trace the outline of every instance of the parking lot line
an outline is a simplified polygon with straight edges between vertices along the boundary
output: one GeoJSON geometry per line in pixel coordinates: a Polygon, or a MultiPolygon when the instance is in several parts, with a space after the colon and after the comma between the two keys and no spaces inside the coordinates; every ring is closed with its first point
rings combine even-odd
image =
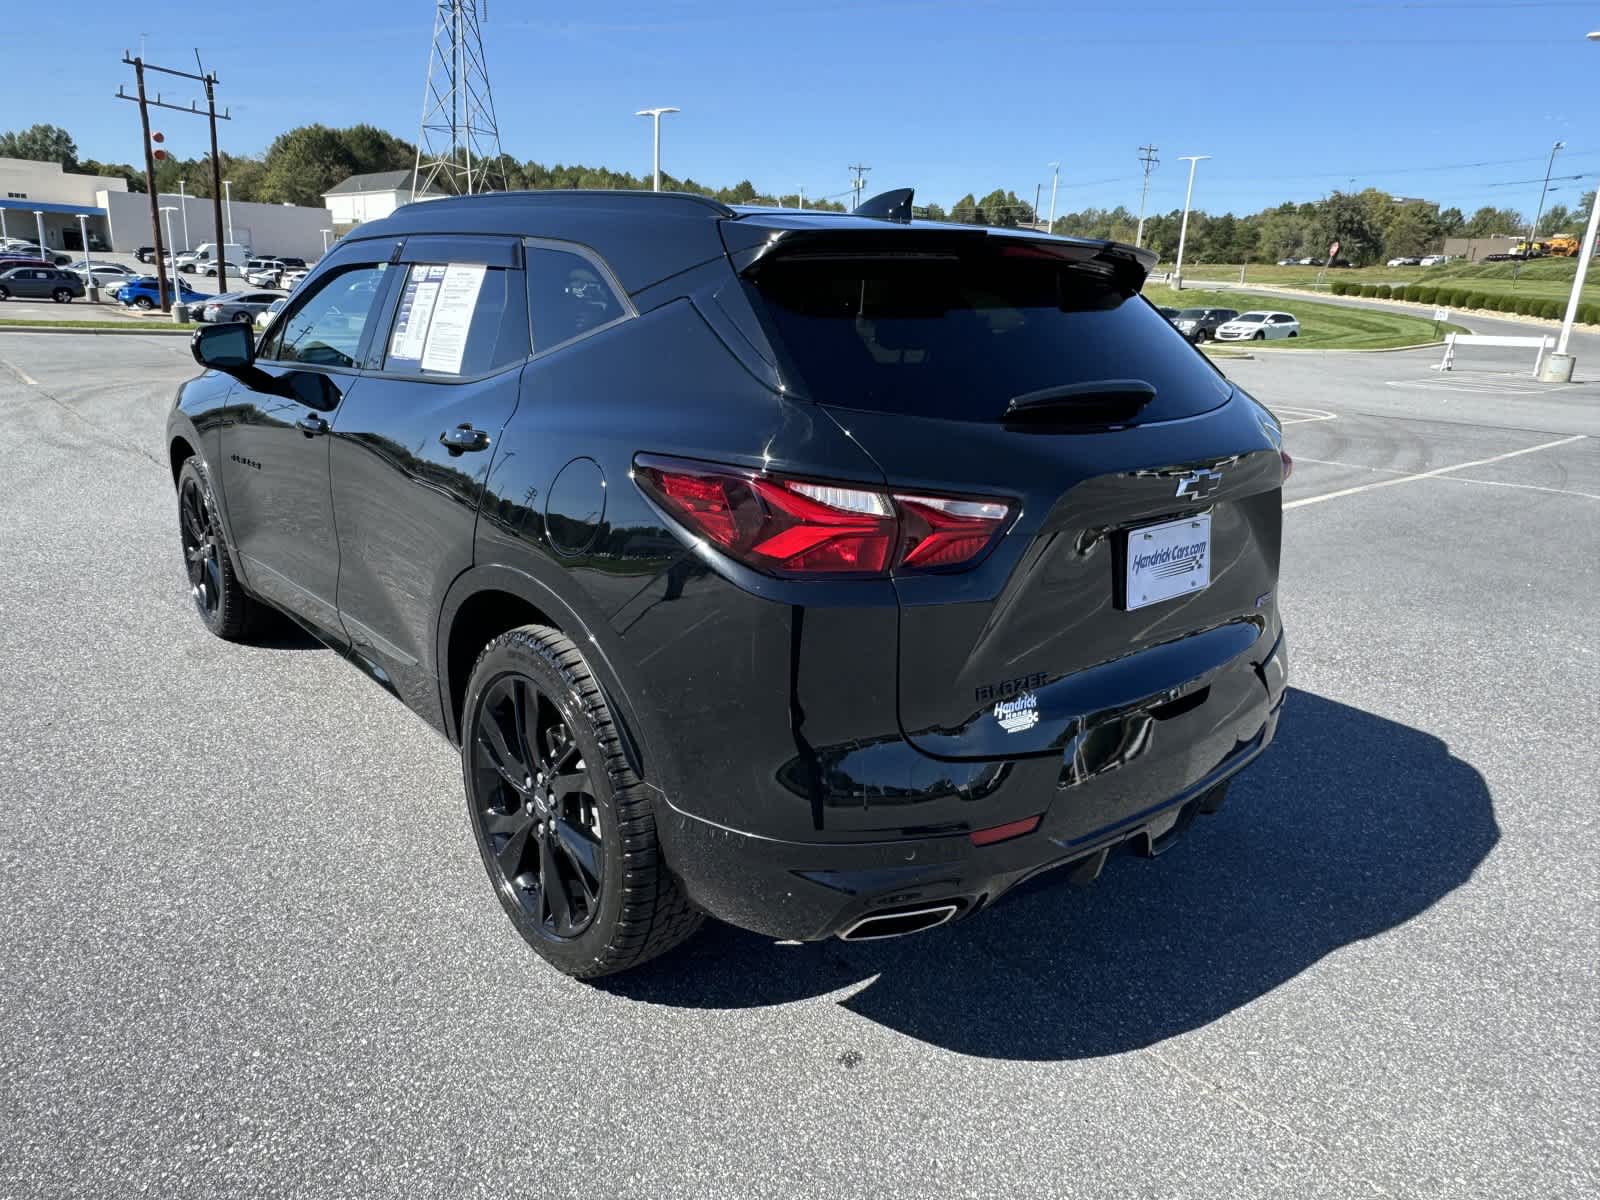
{"type": "Polygon", "coordinates": [[[1290,501],[1283,505],[1284,511],[1377,489],[1451,474],[1463,470],[1486,465],[1584,440],[1586,435],[1579,434],[1508,452],[1480,460],[1475,460],[1424,472],[1404,475],[1346,488],[1323,494],[1290,501]]]}
{"type": "Polygon", "coordinates": [[[1278,416],[1282,425],[1288,425],[1336,419],[1337,414],[1325,410],[1290,406],[1279,406],[1272,410],[1278,416]],[[1293,414],[1288,417],[1283,414],[1293,414]]]}

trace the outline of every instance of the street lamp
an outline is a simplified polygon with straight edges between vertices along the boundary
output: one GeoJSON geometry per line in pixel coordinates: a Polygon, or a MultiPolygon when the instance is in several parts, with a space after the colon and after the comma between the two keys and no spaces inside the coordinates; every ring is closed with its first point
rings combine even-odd
{"type": "Polygon", "coordinates": [[[186,183],[185,179],[180,179],[180,208],[182,219],[182,226],[184,235],[183,242],[183,250],[187,252],[190,247],[189,232],[187,221],[187,197],[185,189],[186,183]]]}
{"type": "Polygon", "coordinates": [[[1558,140],[1553,143],[1547,165],[1547,169],[1535,218],[1530,226],[1523,253],[1514,266],[1512,277],[1512,287],[1515,288],[1519,276],[1521,264],[1533,252],[1533,244],[1537,236],[1537,225],[1542,216],[1543,206],[1549,191],[1549,183],[1555,157],[1565,146],[1564,141],[1558,140]]]}
{"type": "Polygon", "coordinates": [[[226,241],[231,246],[234,242],[234,233],[231,206],[231,180],[224,180],[227,234],[226,241]]]}
{"type": "Polygon", "coordinates": [[[1191,164],[1182,219],[1180,227],[1180,238],[1172,280],[1173,287],[1180,291],[1182,287],[1182,263],[1196,168],[1198,161],[1206,160],[1213,156],[1205,155],[1197,156],[1178,156],[1180,161],[1189,161],[1191,164]]]}
{"type": "MultiPolygon", "coordinates": [[[[1540,380],[1554,382],[1571,382],[1576,359],[1568,353],[1569,340],[1579,306],[1589,264],[1594,252],[1597,231],[1600,227],[1600,188],[1598,188],[1592,203],[1571,292],[1561,328],[1555,352],[1545,359],[1540,370],[1540,380]]],[[[1592,31],[1585,36],[1592,42],[1600,42],[1600,31],[1592,31]]]]}
{"type": "Polygon", "coordinates": [[[326,255],[328,248],[328,241],[329,237],[334,231],[328,228],[324,228],[320,230],[323,242],[323,254],[326,255]]]}
{"type": "Polygon", "coordinates": [[[34,210],[34,214],[36,218],[36,224],[39,250],[41,259],[49,260],[44,258],[47,252],[45,242],[44,228],[42,220],[43,214],[42,210],[34,210]]]}
{"type": "Polygon", "coordinates": [[[1048,231],[1053,233],[1053,226],[1055,213],[1060,162],[1052,162],[1048,164],[1052,169],[1052,189],[1050,203],[1048,231]]]}
{"type": "Polygon", "coordinates": [[[648,116],[653,118],[653,190],[657,192],[661,191],[661,117],[666,114],[682,111],[675,107],[657,107],[637,111],[635,116],[648,116]]]}
{"type": "Polygon", "coordinates": [[[80,239],[83,256],[83,261],[87,298],[90,303],[97,303],[99,299],[98,290],[89,259],[88,235],[85,215],[79,213],[76,218],[80,226],[80,239]]]}

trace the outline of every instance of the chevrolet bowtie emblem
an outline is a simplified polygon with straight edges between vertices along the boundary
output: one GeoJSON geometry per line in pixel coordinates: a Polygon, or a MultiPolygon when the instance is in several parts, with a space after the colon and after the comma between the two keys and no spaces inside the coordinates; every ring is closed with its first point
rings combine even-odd
{"type": "Polygon", "coordinates": [[[1223,473],[1213,470],[1202,470],[1187,474],[1179,478],[1176,491],[1177,498],[1200,500],[1208,498],[1220,488],[1223,473]]]}

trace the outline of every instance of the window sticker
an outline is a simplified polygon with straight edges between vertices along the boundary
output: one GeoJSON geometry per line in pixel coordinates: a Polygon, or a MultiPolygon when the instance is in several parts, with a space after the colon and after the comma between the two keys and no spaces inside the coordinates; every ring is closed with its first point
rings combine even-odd
{"type": "Polygon", "coordinates": [[[416,265],[411,268],[402,297],[390,346],[389,359],[408,363],[420,363],[441,284],[446,274],[446,267],[442,265],[416,265]]]}
{"type": "Polygon", "coordinates": [[[487,270],[486,266],[451,263],[445,271],[434,305],[421,360],[422,370],[459,373],[465,352],[467,337],[487,270]]]}

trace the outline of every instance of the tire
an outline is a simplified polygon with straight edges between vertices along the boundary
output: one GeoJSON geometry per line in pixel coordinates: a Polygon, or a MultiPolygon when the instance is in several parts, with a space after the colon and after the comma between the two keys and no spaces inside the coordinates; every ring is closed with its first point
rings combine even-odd
{"type": "Polygon", "coordinates": [[[1258,330],[1253,336],[1253,340],[1266,340],[1266,335],[1264,330],[1258,330]]]}
{"type": "Polygon", "coordinates": [[[256,605],[234,574],[228,547],[207,473],[202,461],[196,454],[185,461],[178,478],[179,533],[191,595],[201,621],[211,633],[226,640],[240,640],[252,623],[256,605]]]}
{"type": "Polygon", "coordinates": [[[242,311],[234,315],[234,321],[249,325],[253,325],[254,321],[253,315],[247,311],[242,311]]]}
{"type": "Polygon", "coordinates": [[[69,303],[73,297],[71,291],[65,288],[57,288],[52,293],[52,300],[58,304],[69,303]]]}
{"type": "Polygon", "coordinates": [[[7,288],[0,284],[0,301],[9,300],[10,294],[7,288]]]}
{"type": "Polygon", "coordinates": [[[1291,331],[1288,335],[1289,338],[1296,338],[1299,336],[1298,331],[1291,331]]]}
{"type": "Polygon", "coordinates": [[[134,307],[144,311],[149,311],[155,307],[155,301],[145,296],[136,297],[133,303],[134,307]]]}
{"type": "Polygon", "coordinates": [[[1193,340],[1194,344],[1199,345],[1204,343],[1208,338],[1208,334],[1204,329],[1200,329],[1196,333],[1193,340]]]}
{"type": "Polygon", "coordinates": [[[548,962],[571,977],[589,979],[629,969],[674,948],[696,932],[703,920],[665,867],[655,829],[652,797],[627,760],[609,705],[575,644],[553,627],[529,625],[504,633],[485,646],[472,670],[463,711],[462,762],[469,820],[494,892],[519,933],[548,962]],[[559,794],[550,784],[566,781],[559,794]]]}

